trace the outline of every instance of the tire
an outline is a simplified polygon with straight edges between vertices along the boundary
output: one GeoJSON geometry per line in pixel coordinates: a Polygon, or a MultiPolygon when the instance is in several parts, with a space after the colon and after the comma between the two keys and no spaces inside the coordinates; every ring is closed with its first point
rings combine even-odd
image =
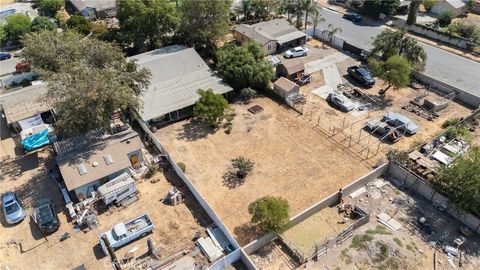
{"type": "Polygon", "coordinates": [[[308,54],[304,53],[303,56],[306,56],[308,54]]]}

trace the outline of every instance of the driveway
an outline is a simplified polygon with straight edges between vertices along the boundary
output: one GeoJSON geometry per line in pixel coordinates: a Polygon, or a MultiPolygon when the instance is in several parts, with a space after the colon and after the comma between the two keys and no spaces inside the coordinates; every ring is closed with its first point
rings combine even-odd
{"type": "MultiPolygon", "coordinates": [[[[480,80],[480,63],[475,62],[465,58],[420,42],[419,43],[425,50],[428,56],[426,65],[423,73],[445,83],[476,96],[480,98],[480,89],[478,86],[478,80],[480,80]]],[[[323,9],[323,16],[326,20],[317,26],[319,29],[326,29],[330,23],[342,29],[341,33],[337,34],[338,37],[343,39],[351,44],[367,50],[374,48],[372,42],[376,35],[387,27],[379,23],[371,23],[373,22],[355,24],[342,18],[342,14],[327,9],[323,9]]]]}

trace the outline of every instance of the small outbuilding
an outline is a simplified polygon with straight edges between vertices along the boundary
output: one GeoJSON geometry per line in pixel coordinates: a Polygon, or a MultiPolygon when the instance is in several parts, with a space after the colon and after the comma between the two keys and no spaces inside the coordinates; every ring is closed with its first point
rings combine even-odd
{"type": "Polygon", "coordinates": [[[285,77],[292,80],[299,80],[302,75],[305,69],[305,67],[304,63],[302,59],[294,59],[292,60],[284,61],[276,66],[276,70],[277,76],[280,76],[285,77]]]}
{"type": "Polygon", "coordinates": [[[280,78],[274,82],[273,88],[276,93],[282,97],[286,99],[299,95],[300,86],[284,77],[280,78]]]}

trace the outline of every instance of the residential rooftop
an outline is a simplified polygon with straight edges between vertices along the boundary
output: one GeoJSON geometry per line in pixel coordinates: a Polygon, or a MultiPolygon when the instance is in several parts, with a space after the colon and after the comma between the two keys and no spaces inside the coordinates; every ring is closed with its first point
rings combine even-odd
{"type": "Polygon", "coordinates": [[[306,36],[306,34],[298,30],[294,27],[285,19],[275,19],[270,21],[260,22],[252,25],[242,24],[236,27],[236,31],[246,36],[251,39],[254,39],[262,45],[271,40],[274,40],[281,44],[301,37],[306,36]]]}
{"type": "Polygon", "coordinates": [[[89,132],[83,135],[73,137],[54,143],[54,148],[57,155],[56,160],[68,190],[73,190],[84,185],[112,174],[131,166],[131,162],[128,157],[128,154],[144,147],[138,134],[128,127],[128,129],[112,135],[100,129],[89,132]]]}
{"type": "Polygon", "coordinates": [[[141,98],[143,102],[143,109],[140,113],[141,117],[145,121],[185,108],[194,104],[199,99],[198,89],[206,90],[211,89],[218,94],[223,94],[233,90],[233,89],[222,81],[208,66],[194,49],[179,45],[175,45],[163,48],[130,57],[131,60],[136,60],[140,67],[148,68],[152,74],[149,88],[146,90],[141,98]]]}
{"type": "Polygon", "coordinates": [[[0,96],[0,105],[3,109],[6,117],[7,123],[11,123],[34,116],[47,111],[52,108],[45,102],[40,99],[46,94],[48,90],[45,83],[41,83],[43,84],[29,86],[16,90],[8,91],[0,96]]]}

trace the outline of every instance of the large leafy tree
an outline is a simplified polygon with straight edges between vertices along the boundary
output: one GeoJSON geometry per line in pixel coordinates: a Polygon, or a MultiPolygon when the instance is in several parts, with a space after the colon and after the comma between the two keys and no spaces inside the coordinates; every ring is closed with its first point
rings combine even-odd
{"type": "Polygon", "coordinates": [[[411,37],[406,35],[405,31],[399,31],[391,30],[387,29],[378,34],[373,42],[374,48],[372,51],[373,55],[379,54],[384,61],[394,55],[399,55],[407,59],[410,64],[414,70],[419,71],[423,70],[427,57],[427,56],[423,48],[419,45],[415,39],[411,37]]]}
{"type": "Polygon", "coordinates": [[[7,34],[5,30],[3,25],[0,24],[0,46],[2,46],[7,40],[7,34]]]}
{"type": "Polygon", "coordinates": [[[230,28],[229,24],[230,22],[229,14],[232,1],[230,0],[218,0],[214,1],[202,0],[183,0],[179,8],[181,15],[181,21],[178,32],[186,44],[198,47],[206,47],[210,49],[214,48],[217,41],[222,37],[229,32],[230,28]]]}
{"type": "Polygon", "coordinates": [[[362,7],[362,12],[369,16],[373,17],[374,18],[378,18],[380,13],[381,13],[389,15],[394,14],[400,5],[400,0],[371,0],[367,1],[364,1],[362,7]]]}
{"type": "Polygon", "coordinates": [[[23,35],[24,35],[30,32],[31,30],[30,25],[31,27],[31,21],[29,17],[29,16],[22,14],[18,13],[7,17],[5,26],[4,27],[7,37],[7,39],[15,42],[19,42],[23,35]]]}
{"type": "Polygon", "coordinates": [[[277,4],[276,5],[277,12],[278,14],[282,14],[286,13],[288,21],[292,20],[291,19],[291,15],[295,13],[298,7],[297,0],[278,0],[277,4]]]}
{"type": "Polygon", "coordinates": [[[435,186],[447,194],[450,200],[459,208],[480,217],[480,154],[480,147],[476,146],[471,148],[465,156],[459,158],[450,166],[440,168],[438,175],[434,180],[435,186]]]}
{"type": "Polygon", "coordinates": [[[201,118],[208,122],[211,125],[215,127],[223,120],[227,111],[229,107],[228,103],[222,95],[214,93],[211,89],[206,90],[199,89],[198,92],[200,98],[194,106],[193,111],[194,116],[201,118]]]}
{"type": "Polygon", "coordinates": [[[31,24],[31,31],[34,32],[38,32],[46,30],[48,31],[52,31],[56,29],[57,27],[49,18],[41,16],[35,17],[31,24]]]}
{"type": "Polygon", "coordinates": [[[252,4],[251,0],[242,0],[236,4],[234,8],[234,13],[238,16],[242,15],[244,21],[248,22],[248,21],[251,16],[253,11],[252,4]]]}
{"type": "Polygon", "coordinates": [[[393,86],[394,89],[398,89],[406,86],[410,83],[410,79],[411,69],[409,62],[404,57],[397,55],[393,55],[384,62],[382,61],[378,61],[373,58],[369,59],[369,66],[373,72],[375,76],[377,76],[384,80],[388,87],[383,91],[385,92],[393,86]]]}
{"type": "Polygon", "coordinates": [[[65,6],[65,1],[63,0],[39,0],[38,3],[40,9],[43,15],[49,17],[55,17],[58,11],[65,6]]]}
{"type": "Polygon", "coordinates": [[[289,207],[288,203],[284,198],[278,197],[267,196],[257,200],[250,204],[248,210],[251,215],[251,222],[259,225],[261,230],[266,233],[278,233],[282,232],[285,228],[289,221],[289,207]]]}
{"type": "Polygon", "coordinates": [[[90,33],[91,29],[91,24],[85,17],[78,15],[72,15],[66,22],[66,24],[68,28],[84,35],[88,35],[90,33]]]}
{"type": "Polygon", "coordinates": [[[255,89],[263,89],[267,88],[269,83],[274,77],[274,73],[271,65],[264,57],[262,49],[256,42],[251,42],[240,46],[229,46],[222,49],[217,53],[217,69],[220,75],[236,90],[240,90],[247,87],[251,87],[255,89]]]}
{"type": "Polygon", "coordinates": [[[58,33],[54,31],[43,31],[25,36],[23,54],[26,59],[32,60],[34,69],[48,82],[48,91],[44,100],[49,103],[60,113],[55,125],[57,132],[63,136],[70,136],[83,133],[97,128],[108,127],[112,114],[118,110],[126,112],[133,110],[138,111],[141,107],[139,96],[149,83],[150,72],[145,69],[139,69],[135,62],[127,60],[119,48],[112,44],[94,39],[83,38],[80,34],[73,32],[58,33]]]}
{"type": "Polygon", "coordinates": [[[165,44],[165,40],[168,34],[173,33],[179,23],[179,19],[175,7],[170,4],[168,0],[128,0],[130,1],[117,0],[117,17],[119,21],[120,29],[122,31],[128,42],[133,42],[134,46],[138,49],[144,48],[146,45],[150,49],[154,49],[165,44]]]}

